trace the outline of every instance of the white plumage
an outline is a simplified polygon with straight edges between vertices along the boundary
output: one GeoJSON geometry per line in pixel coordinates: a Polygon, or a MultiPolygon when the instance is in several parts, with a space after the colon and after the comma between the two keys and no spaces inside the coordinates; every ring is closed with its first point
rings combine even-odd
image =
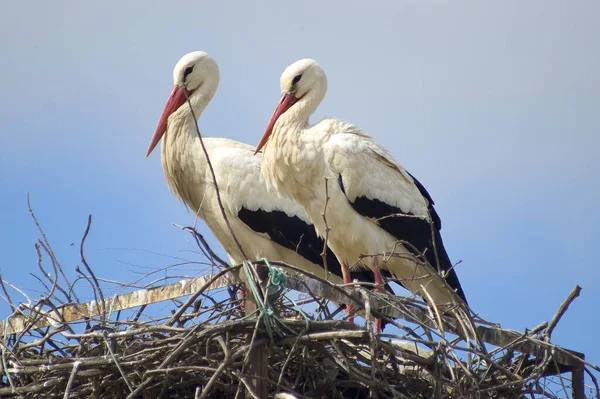
{"type": "MultiPolygon", "coordinates": [[[[253,155],[254,149],[248,145],[228,139],[205,137],[204,141],[216,178],[222,203],[231,226],[245,253],[252,260],[265,257],[273,261],[283,261],[324,278],[324,271],[319,254],[323,245],[302,208],[297,202],[267,192],[265,182],[260,170],[261,159],[253,155]]],[[[216,62],[204,52],[193,52],[184,56],[176,65],[173,75],[175,84],[148,149],[148,156],[162,138],[161,159],[167,183],[174,194],[184,202],[189,209],[203,219],[224,248],[233,264],[240,264],[244,259],[231,235],[219,208],[214,183],[196,131],[196,122],[186,102],[187,91],[196,117],[200,115],[212,98],[218,86],[219,74],[216,62]]],[[[330,281],[341,283],[340,265],[334,257],[328,265],[331,271],[339,275],[329,274],[330,281]]],[[[355,276],[364,281],[373,281],[372,276],[363,274],[355,276]]]]}
{"type": "Polygon", "coordinates": [[[351,267],[370,266],[372,262],[386,269],[413,293],[424,294],[424,289],[437,306],[456,304],[454,289],[464,300],[464,295],[441,240],[441,223],[428,193],[388,152],[364,132],[352,124],[328,117],[311,126],[307,120],[325,96],[327,81],[324,71],[314,60],[301,60],[289,66],[282,75],[280,84],[283,95],[257,147],[257,152],[264,146],[262,169],[265,178],[279,193],[300,203],[321,236],[325,236],[326,228],[322,215],[326,203],[325,176],[330,197],[326,214],[329,228],[328,244],[342,263],[351,267]],[[407,257],[386,257],[381,254],[412,252],[411,245],[399,245],[399,240],[407,241],[425,254],[426,259],[445,274],[448,285],[430,268],[407,257]],[[360,261],[361,255],[378,255],[360,261]]]}

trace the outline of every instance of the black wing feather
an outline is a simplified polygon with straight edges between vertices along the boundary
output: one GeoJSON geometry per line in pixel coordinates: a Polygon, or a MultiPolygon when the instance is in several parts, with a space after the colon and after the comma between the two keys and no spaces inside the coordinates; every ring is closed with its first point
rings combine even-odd
{"type": "MultiPolygon", "coordinates": [[[[402,212],[400,208],[388,204],[377,199],[370,199],[364,196],[357,197],[353,202],[347,199],[355,211],[366,217],[377,219],[380,226],[399,240],[405,241],[413,245],[420,253],[424,253],[427,260],[433,267],[439,266],[437,270],[447,272],[446,281],[466,303],[466,298],[448,255],[444,247],[440,232],[441,226],[441,220],[434,207],[434,201],[421,183],[413,177],[415,184],[421,193],[429,202],[429,212],[434,223],[433,235],[430,223],[426,220],[420,218],[399,216],[393,217],[387,216],[403,214],[410,216],[415,216],[411,213],[402,212]],[[435,240],[435,247],[439,261],[439,265],[436,259],[432,236],[435,240]]],[[[345,193],[342,175],[339,175],[338,180],[341,190],[345,193]]],[[[407,250],[417,253],[407,246],[407,250]]]]}
{"type": "MultiPolygon", "coordinates": [[[[284,247],[294,251],[309,261],[324,268],[323,259],[321,255],[323,247],[324,240],[318,236],[315,231],[314,226],[305,222],[296,216],[288,216],[285,212],[279,211],[250,210],[244,207],[237,213],[240,220],[253,230],[260,233],[266,233],[270,238],[273,241],[284,247]]],[[[326,255],[328,271],[337,276],[342,277],[342,273],[340,264],[337,258],[330,249],[326,255]]],[[[362,268],[351,271],[351,275],[353,279],[364,282],[374,283],[373,271],[362,268]]],[[[393,293],[390,287],[386,284],[386,291],[393,293]]]]}

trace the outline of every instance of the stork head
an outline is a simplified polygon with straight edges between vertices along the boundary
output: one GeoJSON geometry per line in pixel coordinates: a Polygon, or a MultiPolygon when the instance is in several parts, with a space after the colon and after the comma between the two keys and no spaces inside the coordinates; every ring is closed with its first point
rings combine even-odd
{"type": "Polygon", "coordinates": [[[188,107],[185,103],[188,97],[194,105],[194,98],[193,94],[201,87],[205,85],[209,85],[213,88],[210,92],[211,98],[219,81],[219,72],[217,64],[207,53],[200,51],[196,51],[184,55],[177,63],[173,71],[174,86],[161,115],[157,126],[148,148],[146,156],[151,153],[162,137],[167,129],[169,117],[183,106],[188,107]]]}
{"type": "Polygon", "coordinates": [[[308,105],[312,104],[315,108],[320,102],[325,94],[327,87],[327,79],[325,73],[318,63],[312,59],[302,59],[292,64],[285,69],[280,79],[280,86],[282,94],[281,98],[255,151],[255,155],[265,145],[272,133],[278,119],[298,102],[305,101],[305,108],[311,113],[315,110],[308,105]]]}

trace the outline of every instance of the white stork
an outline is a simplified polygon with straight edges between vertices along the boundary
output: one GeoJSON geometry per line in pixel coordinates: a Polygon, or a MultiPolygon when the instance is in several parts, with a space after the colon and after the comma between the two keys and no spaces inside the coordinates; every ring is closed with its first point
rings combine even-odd
{"type": "MultiPolygon", "coordinates": [[[[203,137],[216,178],[223,207],[233,231],[247,256],[254,260],[265,257],[273,261],[282,261],[324,278],[323,260],[321,255],[324,241],[318,237],[301,206],[292,200],[281,198],[268,191],[260,170],[260,157],[254,157],[254,147],[225,138],[203,137]]],[[[215,94],[219,81],[219,71],[216,62],[206,53],[197,50],[182,57],[175,67],[173,72],[174,86],[159,121],[146,155],[150,154],[161,139],[161,160],[167,183],[176,196],[184,202],[187,207],[205,221],[212,232],[224,248],[233,264],[240,264],[244,259],[231,235],[220,210],[213,181],[196,129],[196,122],[186,102],[187,92],[196,118],[200,115],[215,94]]],[[[341,266],[332,252],[328,250],[327,261],[330,282],[338,283],[342,281],[341,266]]],[[[374,282],[373,273],[358,271],[351,277],[364,282],[374,282]]]]}
{"type": "Polygon", "coordinates": [[[368,135],[352,124],[328,117],[313,125],[309,125],[309,118],[323,99],[327,88],[327,77],[315,60],[303,59],[287,67],[280,78],[282,96],[255,151],[264,147],[262,171],[266,179],[279,193],[300,202],[321,238],[326,236],[326,227],[330,228],[328,235],[328,244],[342,264],[344,283],[350,280],[348,268],[355,270],[371,259],[377,282],[382,282],[378,267],[386,269],[408,289],[439,306],[457,304],[453,291],[464,301],[465,296],[442,242],[440,233],[441,221],[433,206],[433,201],[425,188],[368,135]],[[424,254],[424,258],[445,277],[447,285],[432,268],[407,256],[383,256],[395,252],[424,254]],[[330,199],[326,208],[326,183],[330,199]],[[325,209],[327,227],[322,215],[325,209]]]}

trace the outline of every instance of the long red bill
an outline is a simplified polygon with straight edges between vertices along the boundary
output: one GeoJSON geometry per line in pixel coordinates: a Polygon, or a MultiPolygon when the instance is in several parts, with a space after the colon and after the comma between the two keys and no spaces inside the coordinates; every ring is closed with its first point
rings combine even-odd
{"type": "Polygon", "coordinates": [[[294,95],[288,93],[284,93],[281,98],[268,124],[266,129],[257,146],[254,155],[255,155],[259,152],[266,143],[272,133],[275,124],[279,117],[284,113],[292,106],[296,103],[297,99],[294,95]]]}
{"type": "Polygon", "coordinates": [[[152,138],[146,154],[147,158],[162,138],[167,128],[168,117],[179,108],[186,101],[185,88],[175,85],[168,99],[160,118],[157,126],[152,138]]]}

